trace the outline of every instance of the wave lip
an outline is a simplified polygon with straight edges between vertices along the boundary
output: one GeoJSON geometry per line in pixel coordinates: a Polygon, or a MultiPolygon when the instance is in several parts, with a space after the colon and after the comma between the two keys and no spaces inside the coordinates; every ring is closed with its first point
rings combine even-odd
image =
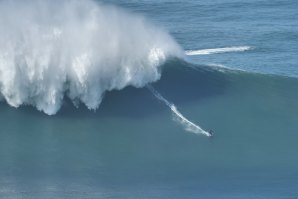
{"type": "Polygon", "coordinates": [[[219,54],[218,53],[236,52],[240,52],[250,50],[253,48],[249,46],[240,46],[238,47],[231,47],[217,48],[209,49],[193,50],[185,51],[185,54],[189,56],[200,55],[219,54]]]}
{"type": "Polygon", "coordinates": [[[142,16],[134,15],[113,6],[109,6],[90,0],[63,0],[59,1],[47,0],[42,1],[38,0],[23,1],[19,0],[0,1],[0,95],[10,106],[17,107],[23,104],[29,104],[50,115],[55,113],[60,109],[64,96],[68,97],[76,104],[83,103],[90,109],[97,109],[105,92],[115,89],[121,89],[128,86],[142,87],[149,83],[156,81],[160,78],[160,66],[170,57],[183,57],[184,53],[179,46],[169,34],[145,20],[142,16]]]}

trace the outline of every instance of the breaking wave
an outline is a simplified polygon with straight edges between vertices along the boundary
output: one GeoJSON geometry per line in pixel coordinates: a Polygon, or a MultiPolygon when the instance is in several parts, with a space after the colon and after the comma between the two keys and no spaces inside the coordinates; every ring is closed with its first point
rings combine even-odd
{"type": "Polygon", "coordinates": [[[63,98],[66,96],[73,101],[75,105],[84,104],[90,109],[97,109],[105,92],[114,89],[121,89],[128,86],[142,87],[151,82],[157,81],[160,77],[160,67],[169,57],[183,57],[184,53],[176,42],[164,31],[148,22],[141,16],[131,14],[118,8],[97,3],[91,0],[66,0],[58,1],[46,0],[42,1],[36,0],[27,1],[14,0],[10,1],[0,1],[0,97],[13,107],[17,107],[23,104],[31,105],[50,115],[56,113],[62,105],[63,98]]]}

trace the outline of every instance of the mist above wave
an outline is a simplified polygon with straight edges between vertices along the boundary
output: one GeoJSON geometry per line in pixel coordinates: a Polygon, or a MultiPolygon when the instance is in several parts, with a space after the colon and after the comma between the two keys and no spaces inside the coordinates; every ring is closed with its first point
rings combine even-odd
{"type": "Polygon", "coordinates": [[[151,82],[156,81],[161,77],[160,67],[170,56],[181,57],[185,54],[169,34],[145,20],[142,16],[134,15],[116,7],[99,4],[91,0],[78,1],[72,0],[53,1],[49,0],[32,0],[28,1],[12,0],[12,1],[0,1],[0,99],[3,98],[10,106],[17,107],[23,104],[32,105],[48,114],[55,114],[61,106],[64,96],[68,97],[77,105],[82,102],[90,109],[97,109],[102,100],[104,92],[115,89],[121,89],[129,85],[137,87],[142,87],[151,82]]]}

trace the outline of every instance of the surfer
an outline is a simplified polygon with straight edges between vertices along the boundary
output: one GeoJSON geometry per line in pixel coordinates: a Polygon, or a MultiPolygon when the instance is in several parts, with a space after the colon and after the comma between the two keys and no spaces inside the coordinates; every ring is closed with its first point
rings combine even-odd
{"type": "Polygon", "coordinates": [[[209,130],[208,132],[210,137],[213,137],[214,133],[213,134],[213,130],[209,130]]]}

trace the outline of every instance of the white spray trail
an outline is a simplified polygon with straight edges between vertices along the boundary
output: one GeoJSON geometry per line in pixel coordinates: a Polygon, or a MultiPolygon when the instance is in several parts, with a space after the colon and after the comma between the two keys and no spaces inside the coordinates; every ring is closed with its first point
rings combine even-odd
{"type": "Polygon", "coordinates": [[[185,51],[185,54],[189,56],[200,55],[205,55],[221,53],[234,52],[239,52],[246,51],[252,49],[252,47],[248,46],[239,46],[237,47],[231,47],[217,48],[209,49],[193,50],[185,51]]]}
{"type": "Polygon", "coordinates": [[[201,127],[194,123],[190,121],[179,112],[174,104],[165,99],[160,93],[151,86],[149,85],[147,85],[148,90],[150,90],[153,95],[159,100],[164,103],[164,104],[170,108],[175,117],[179,122],[185,129],[186,130],[192,133],[198,134],[202,134],[211,138],[212,134],[202,129],[201,127]]]}

